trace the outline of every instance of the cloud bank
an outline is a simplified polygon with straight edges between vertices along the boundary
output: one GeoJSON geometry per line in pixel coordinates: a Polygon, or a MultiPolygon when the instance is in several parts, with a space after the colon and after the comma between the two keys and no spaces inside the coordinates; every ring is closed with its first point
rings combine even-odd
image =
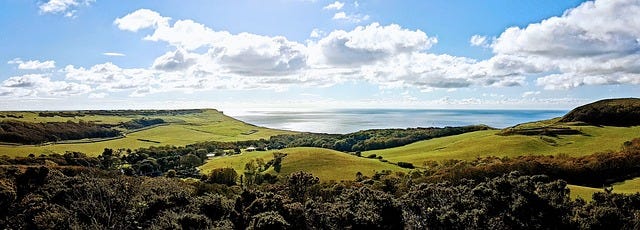
{"type": "MultiPolygon", "coordinates": [[[[486,60],[432,53],[430,49],[439,43],[437,37],[416,29],[404,28],[400,25],[372,23],[349,30],[336,30],[329,32],[314,30],[305,44],[279,36],[266,36],[248,33],[233,34],[226,31],[219,31],[192,20],[185,19],[175,20],[148,9],[140,9],[114,20],[114,25],[121,30],[140,33],[142,40],[167,44],[172,50],[156,58],[151,66],[139,68],[122,68],[112,63],[104,63],[85,68],[69,65],[57,71],[64,76],[64,81],[51,80],[51,73],[29,74],[9,78],[1,84],[0,95],[70,95],[87,94],[93,98],[102,98],[113,92],[129,92],[129,96],[142,96],[155,93],[175,91],[186,92],[221,89],[235,90],[262,89],[282,91],[292,87],[325,87],[343,83],[364,81],[385,88],[416,89],[427,92],[437,89],[452,89],[472,87],[513,87],[526,85],[528,81],[545,90],[564,90],[587,85],[640,84],[640,17],[640,2],[631,0],[586,2],[562,15],[520,27],[508,28],[493,40],[479,34],[469,38],[470,45],[489,48],[494,55],[486,60]]],[[[42,70],[56,68],[53,61],[25,61],[14,59],[8,63],[17,64],[19,69],[42,70]]],[[[45,9],[52,12],[68,10],[76,1],[61,0],[45,9]]],[[[334,20],[368,20],[368,16],[352,17],[343,12],[336,12],[334,20]]],[[[324,8],[339,11],[345,4],[337,1],[324,8]]],[[[522,98],[540,95],[539,90],[522,93],[522,98]]]]}

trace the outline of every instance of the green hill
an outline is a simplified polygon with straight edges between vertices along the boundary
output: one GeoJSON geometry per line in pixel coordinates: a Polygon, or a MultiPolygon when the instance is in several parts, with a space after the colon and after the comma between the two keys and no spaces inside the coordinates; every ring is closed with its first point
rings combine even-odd
{"type": "Polygon", "coordinates": [[[607,126],[603,127],[589,126],[566,126],[584,133],[579,135],[559,135],[555,136],[527,135],[495,135],[502,131],[495,130],[480,131],[422,141],[400,147],[364,152],[363,155],[375,154],[393,162],[410,162],[417,166],[422,166],[424,162],[433,160],[438,161],[449,159],[472,159],[487,156],[496,156],[500,157],[526,155],[550,155],[565,154],[571,156],[579,156],[612,150],[619,150],[624,142],[640,136],[640,126],[628,127],[615,127],[607,126]]]}
{"type": "Polygon", "coordinates": [[[640,125],[640,99],[636,98],[623,98],[619,99],[610,99],[602,100],[575,108],[559,120],[562,122],[584,122],[593,125],[620,126],[635,126],[640,125]]]}
{"type": "MultiPolygon", "coordinates": [[[[264,128],[245,123],[225,115],[219,111],[211,109],[205,110],[195,110],[183,113],[178,113],[174,110],[169,110],[152,112],[143,110],[121,111],[95,111],[89,112],[85,111],[65,112],[60,116],[43,116],[36,112],[0,112],[0,121],[11,120],[36,123],[57,122],[77,122],[81,121],[111,126],[125,123],[134,119],[146,118],[151,119],[163,119],[166,124],[126,132],[125,135],[113,138],[73,140],[39,145],[24,145],[9,143],[0,144],[0,155],[17,156],[25,156],[32,153],[37,155],[41,154],[60,153],[67,151],[78,151],[93,156],[100,154],[104,148],[118,149],[123,148],[137,148],[155,146],[173,145],[180,146],[205,141],[237,141],[261,139],[280,134],[291,134],[295,132],[264,128]]],[[[54,112],[58,114],[64,112],[54,112]]]]}
{"type": "MultiPolygon", "coordinates": [[[[287,154],[282,162],[281,175],[288,175],[293,172],[300,171],[310,172],[324,181],[333,180],[354,180],[357,172],[361,172],[364,175],[369,176],[373,175],[376,171],[388,170],[395,171],[408,171],[392,164],[382,162],[376,159],[370,159],[356,156],[328,149],[307,147],[301,147],[299,148],[289,148],[277,151],[287,154]]],[[[204,173],[209,173],[212,169],[229,167],[234,169],[241,175],[244,171],[244,167],[246,163],[253,159],[261,158],[266,162],[273,158],[273,151],[266,151],[262,152],[248,152],[238,155],[219,157],[207,161],[204,165],[200,167],[200,171],[204,173]]],[[[271,173],[275,173],[271,167],[267,172],[271,173]]]]}
{"type": "MultiPolygon", "coordinates": [[[[616,183],[611,186],[613,188],[612,192],[614,193],[631,194],[635,193],[640,192],[640,178],[636,178],[628,180],[622,182],[616,183]]],[[[571,197],[574,198],[580,197],[586,200],[591,200],[593,193],[598,192],[604,192],[604,188],[596,188],[574,185],[568,185],[567,187],[569,188],[571,193],[571,197]]]]}

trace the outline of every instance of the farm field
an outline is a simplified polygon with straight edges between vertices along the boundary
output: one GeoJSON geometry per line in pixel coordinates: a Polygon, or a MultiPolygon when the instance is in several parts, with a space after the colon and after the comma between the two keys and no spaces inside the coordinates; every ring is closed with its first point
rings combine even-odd
{"type": "Polygon", "coordinates": [[[492,130],[480,131],[422,141],[399,147],[386,149],[363,152],[363,155],[375,154],[393,162],[410,162],[417,166],[421,166],[426,161],[432,160],[439,161],[449,159],[473,159],[479,157],[493,156],[502,157],[511,157],[523,155],[549,155],[566,154],[570,156],[579,156],[613,150],[619,150],[624,142],[640,136],[640,126],[628,127],[618,127],[574,126],[573,128],[582,131],[584,135],[560,135],[556,137],[515,135],[505,136],[496,135],[500,130],[492,130]]]}
{"type": "MultiPolygon", "coordinates": [[[[631,194],[640,192],[640,177],[613,184],[612,186],[613,188],[612,192],[614,193],[631,194]]],[[[571,193],[571,197],[575,199],[575,198],[580,197],[586,200],[592,200],[593,193],[598,192],[603,192],[603,188],[596,188],[581,186],[571,185],[566,186],[570,189],[571,193]]]]}
{"type": "MultiPolygon", "coordinates": [[[[298,148],[289,148],[276,151],[288,154],[283,160],[280,175],[286,175],[298,171],[303,171],[311,173],[323,181],[336,180],[354,180],[357,172],[361,172],[365,176],[372,176],[376,171],[389,170],[396,172],[408,172],[409,170],[388,163],[382,162],[376,159],[370,159],[362,157],[358,157],[344,153],[332,150],[320,148],[300,147],[298,148]]],[[[273,158],[273,151],[265,151],[261,152],[244,152],[238,155],[218,157],[207,161],[204,165],[199,168],[202,173],[206,174],[215,168],[223,168],[228,167],[232,168],[241,175],[244,171],[244,167],[246,163],[253,159],[261,158],[266,162],[273,158]]],[[[274,174],[273,168],[269,168],[266,172],[274,174]]]]}
{"type": "Polygon", "coordinates": [[[30,122],[60,122],[70,120],[76,122],[80,120],[106,124],[113,124],[143,117],[152,118],[161,118],[169,124],[127,134],[124,138],[86,143],[53,144],[45,145],[0,145],[0,155],[17,156],[25,156],[32,153],[37,155],[41,154],[62,153],[69,151],[77,151],[85,153],[91,156],[96,156],[102,152],[104,148],[111,148],[115,149],[124,148],[136,149],[137,148],[162,145],[174,145],[179,146],[204,141],[236,141],[260,139],[279,134],[289,134],[295,132],[264,128],[251,125],[227,116],[216,110],[205,110],[201,113],[194,113],[171,116],[143,116],[139,115],[131,116],[89,116],[73,118],[61,117],[40,117],[34,112],[10,112],[24,117],[15,120],[30,122]]]}

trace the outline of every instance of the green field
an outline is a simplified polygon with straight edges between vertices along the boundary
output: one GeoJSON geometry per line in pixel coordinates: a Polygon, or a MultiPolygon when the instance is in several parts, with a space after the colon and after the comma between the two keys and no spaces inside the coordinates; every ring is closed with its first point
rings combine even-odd
{"type": "Polygon", "coordinates": [[[566,154],[570,156],[579,156],[612,150],[619,150],[624,142],[640,136],[640,126],[630,127],[606,127],[584,126],[573,126],[572,128],[582,131],[585,135],[561,135],[557,137],[548,137],[516,135],[506,136],[495,135],[501,131],[497,130],[478,131],[459,135],[431,139],[399,147],[364,152],[363,155],[375,154],[393,162],[409,162],[421,167],[425,161],[434,160],[439,161],[447,159],[474,159],[478,157],[494,156],[501,157],[507,156],[511,157],[523,155],[549,155],[566,154]]]}
{"type": "MultiPolygon", "coordinates": [[[[612,192],[614,193],[631,194],[640,192],[640,177],[636,178],[617,183],[612,185],[613,189],[612,192]]],[[[595,188],[582,186],[572,185],[568,185],[568,187],[571,191],[571,197],[575,199],[575,198],[580,197],[586,200],[591,200],[593,193],[597,192],[601,192],[605,191],[601,188],[595,188]]]]}
{"type": "MultiPolygon", "coordinates": [[[[392,164],[382,162],[376,159],[363,158],[332,150],[319,148],[299,147],[301,148],[289,148],[277,151],[288,154],[282,161],[281,175],[288,175],[293,172],[300,171],[310,172],[324,181],[335,180],[354,180],[357,172],[361,172],[364,175],[371,176],[377,171],[388,170],[405,172],[409,171],[392,164]]],[[[252,159],[263,158],[265,162],[273,158],[272,151],[266,151],[262,152],[245,152],[239,155],[225,156],[212,159],[207,161],[200,169],[203,173],[207,173],[216,168],[230,167],[236,170],[241,175],[244,170],[244,165],[252,159]]],[[[271,167],[267,172],[271,173],[275,173],[271,167]]]]}
{"type": "MultiPolygon", "coordinates": [[[[279,134],[294,133],[289,131],[269,129],[248,124],[224,115],[224,114],[215,110],[205,110],[204,112],[172,116],[143,116],[150,118],[161,118],[170,124],[128,134],[123,138],[113,140],[74,144],[54,144],[41,146],[27,145],[0,145],[0,155],[17,156],[25,156],[31,153],[36,154],[64,153],[66,151],[77,151],[85,153],[91,156],[96,156],[102,152],[104,148],[128,148],[132,149],[157,145],[173,145],[180,146],[205,141],[232,141],[251,140],[270,137],[279,134]]],[[[109,124],[113,124],[143,117],[138,115],[134,116],[88,116],[75,118],[57,117],[38,117],[36,112],[2,112],[25,116],[18,120],[32,122],[46,122],[71,120],[76,122],[80,120],[109,124]]]]}

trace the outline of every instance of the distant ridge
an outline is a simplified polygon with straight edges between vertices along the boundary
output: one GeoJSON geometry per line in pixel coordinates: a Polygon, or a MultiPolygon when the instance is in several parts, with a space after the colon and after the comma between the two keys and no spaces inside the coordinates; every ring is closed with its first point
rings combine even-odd
{"type": "Polygon", "coordinates": [[[583,122],[594,125],[621,126],[625,127],[630,126],[635,126],[640,125],[640,98],[620,98],[618,99],[608,99],[602,100],[581,106],[574,109],[561,118],[560,122],[583,122]]]}

